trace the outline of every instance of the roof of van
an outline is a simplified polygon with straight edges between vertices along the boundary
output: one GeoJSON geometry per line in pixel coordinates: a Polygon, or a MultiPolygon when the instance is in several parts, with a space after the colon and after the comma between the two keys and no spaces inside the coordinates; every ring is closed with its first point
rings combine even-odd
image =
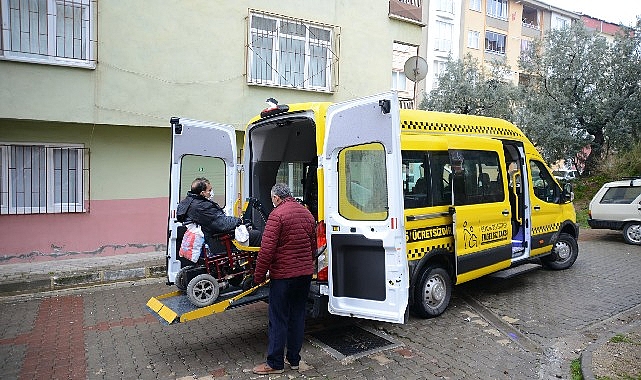
{"type": "Polygon", "coordinates": [[[503,138],[510,138],[527,139],[520,129],[508,121],[501,119],[481,116],[440,112],[430,111],[401,109],[400,113],[401,125],[401,129],[410,132],[415,132],[419,133],[424,132],[450,134],[475,134],[503,138]]]}
{"type": "MultiPolygon", "coordinates": [[[[438,134],[470,134],[486,136],[498,138],[508,138],[523,140],[528,140],[520,129],[508,121],[501,119],[482,116],[420,110],[400,109],[400,115],[401,129],[406,132],[438,134]]],[[[308,102],[304,103],[296,103],[288,104],[289,108],[284,114],[310,110],[318,114],[324,113],[333,103],[329,102],[308,102]]],[[[250,120],[249,125],[261,119],[261,116],[259,114],[250,120]]]]}

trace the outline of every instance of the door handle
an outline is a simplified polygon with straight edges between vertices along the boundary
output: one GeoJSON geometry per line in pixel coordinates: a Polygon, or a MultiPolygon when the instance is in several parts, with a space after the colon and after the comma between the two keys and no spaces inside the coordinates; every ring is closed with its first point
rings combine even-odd
{"type": "Polygon", "coordinates": [[[509,210],[503,210],[502,213],[503,216],[509,216],[510,212],[509,210]]]}
{"type": "Polygon", "coordinates": [[[535,211],[539,211],[540,210],[540,206],[538,205],[536,205],[533,207],[535,211]]]}

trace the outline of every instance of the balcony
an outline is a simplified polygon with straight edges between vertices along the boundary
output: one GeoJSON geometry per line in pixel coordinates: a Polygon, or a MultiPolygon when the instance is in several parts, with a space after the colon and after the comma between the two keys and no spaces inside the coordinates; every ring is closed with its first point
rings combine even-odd
{"type": "Polygon", "coordinates": [[[418,24],[423,25],[422,14],[422,0],[390,0],[389,5],[389,15],[390,17],[418,24]]]}

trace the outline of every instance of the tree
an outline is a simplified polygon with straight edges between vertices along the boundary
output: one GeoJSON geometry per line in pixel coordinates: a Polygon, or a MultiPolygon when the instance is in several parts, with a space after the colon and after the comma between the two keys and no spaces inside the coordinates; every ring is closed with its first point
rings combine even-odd
{"type": "Polygon", "coordinates": [[[575,154],[588,144],[593,152],[587,157],[586,168],[588,172],[595,167],[600,158],[611,149],[623,149],[639,139],[641,127],[640,83],[641,67],[639,38],[629,33],[618,35],[610,45],[604,37],[586,29],[580,22],[568,28],[550,31],[543,39],[535,41],[532,48],[521,58],[520,67],[530,80],[530,86],[523,88],[522,105],[517,115],[517,122],[528,136],[542,149],[547,160],[554,161],[561,158],[575,159],[575,154]]]}
{"type": "Polygon", "coordinates": [[[511,74],[510,68],[503,62],[499,62],[492,64],[489,70],[480,65],[478,61],[468,54],[461,59],[457,60],[448,59],[444,72],[439,76],[437,86],[425,98],[418,108],[447,112],[497,117],[510,120],[513,118],[513,103],[516,92],[516,87],[504,79],[508,73],[511,74]]]}

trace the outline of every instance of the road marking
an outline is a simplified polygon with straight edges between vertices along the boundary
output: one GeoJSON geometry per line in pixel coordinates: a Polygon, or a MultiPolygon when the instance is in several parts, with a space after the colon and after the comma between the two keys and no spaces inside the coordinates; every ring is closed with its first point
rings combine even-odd
{"type": "MultiPolygon", "coordinates": [[[[483,318],[491,324],[510,340],[518,345],[526,351],[542,354],[544,353],[542,348],[535,342],[530,339],[513,326],[502,319],[466,293],[463,293],[461,298],[483,318]]],[[[502,340],[498,343],[505,345],[510,341],[502,340]]]]}

